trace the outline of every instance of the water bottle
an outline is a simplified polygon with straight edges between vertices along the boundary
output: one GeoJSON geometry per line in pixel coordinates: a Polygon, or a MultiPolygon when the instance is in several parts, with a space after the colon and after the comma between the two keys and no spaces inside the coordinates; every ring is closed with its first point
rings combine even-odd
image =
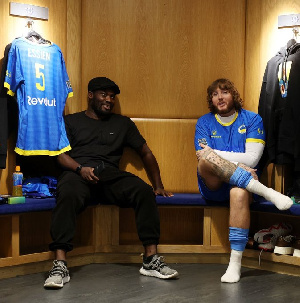
{"type": "Polygon", "coordinates": [[[13,189],[12,196],[23,196],[22,189],[23,174],[20,170],[20,166],[16,166],[15,172],[13,174],[13,189]]]}

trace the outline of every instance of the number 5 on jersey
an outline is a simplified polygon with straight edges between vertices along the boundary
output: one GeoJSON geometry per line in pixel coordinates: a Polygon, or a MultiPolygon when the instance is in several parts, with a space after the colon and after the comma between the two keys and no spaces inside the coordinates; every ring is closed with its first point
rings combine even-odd
{"type": "Polygon", "coordinates": [[[41,70],[45,69],[44,68],[44,65],[37,63],[35,63],[36,78],[42,80],[42,84],[40,83],[36,83],[36,88],[41,91],[44,91],[45,89],[45,78],[44,74],[41,70]]]}

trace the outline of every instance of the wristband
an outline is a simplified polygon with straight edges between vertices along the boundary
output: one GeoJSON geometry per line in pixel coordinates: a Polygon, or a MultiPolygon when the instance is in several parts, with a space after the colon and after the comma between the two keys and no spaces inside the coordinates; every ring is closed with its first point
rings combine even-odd
{"type": "Polygon", "coordinates": [[[80,165],[76,168],[75,172],[78,174],[79,174],[82,168],[82,165],[80,165]]]}

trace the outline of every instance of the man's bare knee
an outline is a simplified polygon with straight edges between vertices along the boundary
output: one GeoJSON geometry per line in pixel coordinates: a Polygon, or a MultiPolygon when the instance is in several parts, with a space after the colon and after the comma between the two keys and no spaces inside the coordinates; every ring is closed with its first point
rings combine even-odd
{"type": "Polygon", "coordinates": [[[248,208],[252,200],[252,194],[245,189],[237,187],[233,187],[230,192],[230,205],[231,207],[244,208],[244,207],[248,208]]]}

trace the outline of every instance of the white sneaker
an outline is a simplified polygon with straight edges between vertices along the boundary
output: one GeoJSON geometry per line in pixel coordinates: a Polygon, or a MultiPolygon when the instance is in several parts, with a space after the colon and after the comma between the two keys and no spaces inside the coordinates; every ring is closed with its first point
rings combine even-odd
{"type": "Polygon", "coordinates": [[[165,264],[162,256],[154,255],[153,256],[152,260],[148,263],[143,262],[143,266],[140,270],[140,274],[147,276],[158,277],[156,278],[165,279],[169,279],[174,278],[178,276],[178,272],[176,270],[172,269],[165,264]]]}
{"type": "Polygon", "coordinates": [[[292,230],[292,226],[290,224],[284,223],[278,223],[280,224],[275,224],[268,228],[259,230],[258,232],[254,234],[254,239],[258,244],[258,248],[261,249],[268,251],[273,251],[277,240],[280,236],[285,236],[290,234],[292,230]]]}
{"type": "Polygon", "coordinates": [[[298,238],[297,237],[294,241],[293,246],[293,256],[296,257],[300,257],[300,239],[298,238]]]}
{"type": "Polygon", "coordinates": [[[288,236],[281,236],[277,239],[276,244],[274,249],[274,253],[280,255],[292,255],[294,250],[293,247],[293,243],[295,240],[295,236],[291,235],[286,235],[288,236]]]}
{"type": "Polygon", "coordinates": [[[62,288],[64,284],[69,282],[70,280],[69,272],[66,266],[63,261],[58,260],[54,260],[52,269],[49,272],[49,276],[46,280],[44,284],[45,289],[46,288],[62,288]]]}

